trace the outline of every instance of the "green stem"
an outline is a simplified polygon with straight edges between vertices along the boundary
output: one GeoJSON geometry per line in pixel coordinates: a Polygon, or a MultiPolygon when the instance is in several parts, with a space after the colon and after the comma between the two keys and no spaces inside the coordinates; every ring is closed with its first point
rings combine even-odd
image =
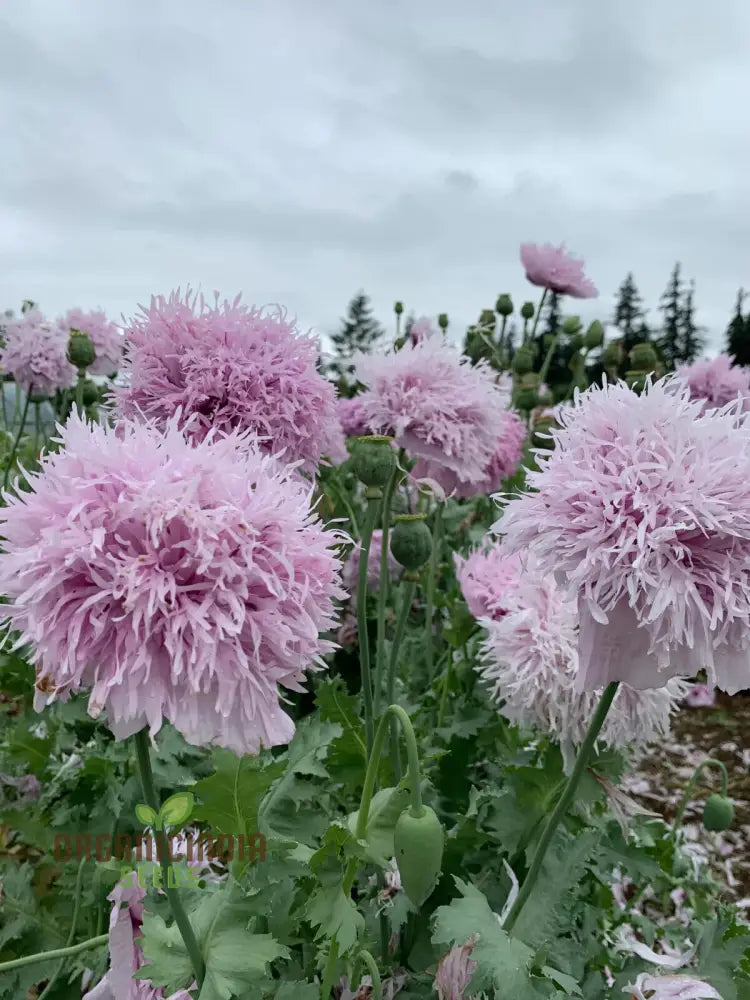
{"type": "Polygon", "coordinates": [[[670,839],[674,842],[688,803],[703,771],[708,766],[714,766],[718,768],[721,774],[722,796],[727,797],[728,780],[728,776],[726,767],[722,761],[714,758],[706,758],[695,770],[690,780],[687,785],[675,817],[670,836],[670,839]]]}
{"type": "MultiPolygon", "coordinates": [[[[80,906],[81,889],[83,869],[86,862],[86,858],[81,860],[78,868],[74,893],[74,906],[70,930],[66,944],[66,947],[70,947],[75,936],[80,906]]],[[[42,1000],[49,995],[55,983],[59,977],[65,965],[65,960],[63,959],[43,990],[39,995],[38,1000],[42,1000]]]]}
{"type": "Polygon", "coordinates": [[[438,506],[435,511],[435,526],[433,534],[433,545],[428,570],[426,606],[425,615],[425,641],[428,675],[429,681],[433,679],[434,656],[433,627],[436,583],[440,550],[442,542],[442,507],[438,506]]]}
{"type": "Polygon", "coordinates": [[[394,472],[385,488],[383,497],[381,523],[382,537],[377,608],[377,639],[374,696],[374,717],[379,718],[386,658],[385,629],[386,608],[389,589],[389,546],[391,515],[391,506],[398,470],[394,472]]]}
{"type": "Polygon", "coordinates": [[[520,889],[519,894],[505,921],[504,928],[509,934],[531,893],[541,870],[546,853],[558,827],[568,810],[580,780],[586,768],[596,741],[618,689],[620,682],[612,682],[604,690],[577,755],[576,761],[565,788],[548,820],[536,849],[526,877],[520,889]]]}
{"type": "MultiPolygon", "coordinates": [[[[163,834],[154,831],[157,842],[157,853],[160,857],[163,874],[163,890],[169,902],[173,915],[189,956],[198,987],[202,986],[205,975],[205,965],[192,926],[176,889],[169,886],[169,851],[163,834]],[[160,838],[162,842],[162,849],[158,850],[160,838]]],[[[144,728],[135,734],[134,739],[141,781],[146,802],[158,814],[160,805],[156,792],[150,760],[148,729],[144,728]]]]}
{"type": "Polygon", "coordinates": [[[356,607],[357,613],[359,652],[362,691],[364,707],[366,742],[368,755],[372,752],[374,727],[373,699],[367,614],[367,581],[371,540],[378,513],[379,501],[382,495],[380,490],[367,488],[367,507],[360,545],[356,607]]]}
{"type": "Polygon", "coordinates": [[[499,338],[499,353],[503,367],[505,363],[505,339],[507,320],[507,316],[502,314],[501,323],[501,328],[499,338]]]}
{"type": "MultiPolygon", "coordinates": [[[[14,462],[19,444],[22,436],[26,420],[31,399],[31,394],[33,390],[33,386],[29,386],[19,426],[5,470],[4,477],[3,488],[7,490],[10,472],[14,462]]],[[[17,386],[16,393],[20,391],[17,386]]]]}
{"type": "Polygon", "coordinates": [[[351,535],[356,540],[360,537],[359,527],[354,510],[347,496],[344,488],[336,481],[331,480],[328,485],[331,487],[336,497],[345,509],[351,525],[351,535]]]}
{"type": "Polygon", "coordinates": [[[540,381],[540,385],[545,382],[553,356],[555,350],[559,339],[559,333],[556,333],[553,338],[548,350],[546,356],[539,374],[540,381]]]}
{"type": "Polygon", "coordinates": [[[41,418],[40,414],[41,408],[41,404],[37,402],[34,403],[35,409],[34,438],[34,452],[35,458],[39,453],[40,442],[41,436],[41,418]]]}
{"type": "MultiPolygon", "coordinates": [[[[363,787],[355,832],[356,839],[361,840],[366,837],[370,808],[384,740],[390,716],[394,716],[400,724],[407,747],[407,751],[411,798],[412,799],[411,812],[417,818],[424,813],[419,782],[420,774],[418,753],[415,734],[409,717],[403,708],[397,705],[390,705],[380,719],[369,758],[363,787]]],[[[321,1000],[329,1000],[336,963],[338,959],[338,944],[336,938],[332,941],[321,989],[321,1000]]],[[[357,858],[351,858],[344,873],[342,886],[345,896],[350,896],[357,869],[357,858]]]]}
{"type": "Polygon", "coordinates": [[[338,951],[337,940],[332,940],[328,958],[321,983],[321,1000],[329,1000],[331,994],[336,965],[338,958],[338,951]]]}
{"type": "Polygon", "coordinates": [[[351,989],[355,989],[355,983],[357,983],[357,977],[358,967],[360,963],[366,965],[372,980],[372,994],[373,1000],[382,1000],[382,987],[380,975],[375,961],[372,955],[369,951],[363,949],[358,953],[353,965],[350,986],[351,989]]]}
{"type": "Polygon", "coordinates": [[[35,964],[60,958],[66,958],[107,943],[109,938],[109,934],[104,934],[73,945],[39,953],[0,963],[0,973],[35,964]]]}
{"type": "Polygon", "coordinates": [[[6,383],[5,378],[0,374],[0,390],[2,401],[3,426],[6,431],[8,430],[8,426],[7,409],[5,389],[6,383]]]}
{"type": "MultiPolygon", "coordinates": [[[[387,697],[389,704],[393,704],[395,700],[395,681],[398,662],[398,656],[405,633],[414,599],[418,579],[410,577],[406,582],[403,592],[393,641],[390,652],[387,686],[387,697]]],[[[398,725],[395,719],[391,719],[391,755],[395,781],[399,782],[401,778],[401,760],[398,736],[398,725]]]]}
{"type": "Polygon", "coordinates": [[[438,717],[438,728],[442,727],[444,723],[448,692],[453,671],[453,656],[449,657],[446,671],[444,675],[438,717]]]}
{"type": "MultiPolygon", "coordinates": [[[[544,288],[537,311],[535,315],[533,324],[528,340],[532,341],[535,337],[538,324],[545,303],[548,289],[544,288]]],[[[527,343],[526,331],[525,330],[523,344],[527,343]]]]}
{"type": "Polygon", "coordinates": [[[76,405],[79,415],[83,416],[84,410],[83,402],[84,396],[84,385],[86,377],[85,369],[79,369],[76,384],[76,405]]]}

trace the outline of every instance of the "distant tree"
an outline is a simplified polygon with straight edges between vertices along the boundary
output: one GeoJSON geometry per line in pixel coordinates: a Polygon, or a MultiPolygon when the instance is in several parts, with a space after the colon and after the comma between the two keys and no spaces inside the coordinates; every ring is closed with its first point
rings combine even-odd
{"type": "Polygon", "coordinates": [[[735,312],[726,331],[726,349],[728,354],[734,358],[736,364],[743,366],[750,366],[750,317],[743,316],[743,307],[746,294],[743,289],[739,289],[735,307],[735,312]]]}
{"type": "Polygon", "coordinates": [[[346,317],[341,322],[341,329],[330,336],[334,347],[335,357],[328,370],[337,378],[341,395],[351,395],[354,391],[353,377],[354,367],[351,363],[352,357],[358,352],[370,353],[383,334],[383,329],[372,315],[372,309],[369,297],[362,290],[350,300],[346,317]]]}
{"type": "Polygon", "coordinates": [[[663,318],[659,341],[660,350],[667,370],[673,370],[681,361],[682,320],[683,310],[683,289],[681,275],[681,266],[678,261],[674,266],[667,286],[660,300],[660,308],[663,318]]]}
{"type": "Polygon", "coordinates": [[[682,304],[679,320],[680,337],[679,342],[679,355],[678,359],[681,363],[690,364],[696,359],[703,349],[704,344],[703,329],[698,327],[695,322],[694,292],[695,288],[694,282],[691,281],[682,304]]]}
{"type": "Polygon", "coordinates": [[[625,376],[625,371],[629,368],[628,355],[634,345],[650,340],[650,331],[646,322],[642,299],[636,285],[633,275],[630,271],[618,290],[617,297],[612,323],[622,335],[617,338],[621,344],[624,356],[619,372],[621,376],[625,376]]]}

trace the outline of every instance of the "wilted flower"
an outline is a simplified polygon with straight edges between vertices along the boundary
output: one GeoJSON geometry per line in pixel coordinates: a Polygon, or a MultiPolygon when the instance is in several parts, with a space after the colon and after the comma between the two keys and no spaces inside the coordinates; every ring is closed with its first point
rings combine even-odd
{"type": "MultiPolygon", "coordinates": [[[[599,693],[578,690],[577,616],[576,601],[565,596],[552,577],[526,570],[519,573],[515,585],[504,598],[505,615],[495,620],[483,620],[487,633],[479,670],[500,713],[512,722],[548,733],[560,743],[568,771],[573,762],[573,749],[581,744],[599,700],[599,693]]],[[[683,695],[686,684],[674,680],[658,690],[638,691],[623,684],[619,688],[602,728],[600,739],[603,744],[616,747],[645,744],[666,734],[669,728],[670,715],[683,695]]]]}
{"type": "Polygon", "coordinates": [[[15,382],[26,391],[33,389],[33,394],[51,396],[59,389],[73,386],[77,373],[67,358],[69,332],[58,324],[47,321],[41,312],[35,308],[30,310],[20,318],[7,323],[4,334],[5,344],[0,350],[0,369],[12,375],[15,382]]]}
{"type": "Polygon", "coordinates": [[[581,299],[598,297],[598,289],[585,275],[583,261],[566,252],[563,245],[556,247],[550,244],[522,244],[520,251],[521,261],[526,273],[527,279],[533,284],[559,294],[565,294],[581,299]]]}
{"type": "Polygon", "coordinates": [[[122,360],[124,339],[118,325],[108,320],[104,312],[100,310],[86,312],[77,308],[69,310],[58,322],[67,330],[75,329],[88,335],[96,351],[96,358],[93,364],[89,367],[88,372],[93,375],[111,376],[119,370],[122,360]]]}
{"type": "Polygon", "coordinates": [[[370,433],[367,422],[362,402],[362,396],[357,396],[350,398],[340,398],[336,400],[336,409],[341,426],[345,434],[351,436],[363,436],[370,433]]]}
{"type": "Polygon", "coordinates": [[[190,435],[199,441],[210,429],[225,433],[235,429],[249,430],[264,439],[260,447],[266,452],[282,452],[286,462],[303,460],[306,471],[314,472],[329,441],[328,428],[335,419],[335,390],[317,371],[318,343],[311,337],[301,335],[282,309],[269,313],[242,305],[239,297],[219,304],[218,293],[213,307],[188,290],[183,299],[178,290],[167,298],[155,296],[126,329],[126,353],[123,372],[129,383],[114,389],[119,412],[125,417],[157,419],[162,425],[179,411],[183,427],[190,420],[190,435]]]}
{"type": "Polygon", "coordinates": [[[683,365],[677,369],[676,375],[686,381],[689,387],[691,399],[704,400],[704,409],[717,408],[734,401],[740,396],[742,400],[742,407],[746,410],[750,409],[750,370],[734,365],[731,357],[721,354],[712,359],[702,359],[690,365],[683,365]]]}
{"type": "Polygon", "coordinates": [[[470,958],[477,940],[473,938],[460,946],[455,946],[440,959],[434,983],[434,987],[437,992],[439,1000],[464,1000],[466,991],[477,968],[477,962],[470,958]]]}
{"type": "MultiPolygon", "coordinates": [[[[155,988],[150,981],[133,979],[133,974],[142,968],[146,963],[138,940],[142,934],[143,912],[143,903],[146,893],[138,884],[137,874],[134,870],[120,880],[107,898],[113,904],[109,926],[109,946],[110,968],[98,985],[84,995],[83,1000],[162,1000],[164,993],[161,988],[155,988]]],[[[191,1000],[191,994],[186,990],[179,990],[169,996],[169,1000],[191,1000]]]]}
{"type": "Polygon", "coordinates": [[[489,546],[475,550],[465,559],[454,553],[454,562],[458,581],[464,598],[472,615],[477,619],[486,618],[498,619],[505,613],[505,597],[516,586],[521,566],[521,557],[516,553],[508,554],[498,542],[492,542],[489,546]]]}
{"type": "Polygon", "coordinates": [[[445,488],[443,478],[447,475],[466,483],[483,482],[488,465],[495,455],[505,427],[504,413],[510,399],[509,387],[496,383],[494,373],[483,363],[472,366],[468,358],[461,355],[443,338],[431,338],[416,344],[408,344],[398,352],[385,355],[358,355],[356,376],[369,390],[361,398],[366,421],[374,432],[391,434],[410,455],[420,460],[413,472],[416,478],[434,478],[445,488]]]}
{"type": "Polygon", "coordinates": [[[542,573],[552,573],[579,599],[581,684],[590,690],[620,679],[637,688],[658,687],[673,675],[693,676],[705,667],[712,682],[732,694],[750,684],[750,583],[747,572],[750,557],[750,421],[738,417],[737,404],[703,414],[701,401],[690,402],[688,387],[679,380],[665,379],[647,385],[641,396],[622,383],[591,387],[558,415],[563,427],[551,430],[556,447],[537,454],[538,471],[528,471],[527,482],[532,491],[509,500],[495,529],[505,534],[505,543],[512,551],[530,551],[542,573]]]}
{"type": "MultiPolygon", "coordinates": [[[[381,529],[374,529],[372,534],[368,558],[368,589],[375,590],[379,587],[383,533],[381,529]]],[[[352,593],[356,592],[358,579],[361,545],[357,544],[353,549],[348,559],[345,563],[342,575],[344,587],[352,593]]],[[[388,555],[388,569],[391,576],[397,575],[400,567],[389,550],[388,555]]]]}
{"type": "Polygon", "coordinates": [[[321,667],[320,655],[333,647],[318,635],[335,626],[335,600],[346,597],[339,580],[340,563],[332,549],[344,536],[324,529],[309,507],[310,489],[294,470],[254,451],[250,440],[237,432],[192,443],[179,431],[177,415],[162,433],[154,424],[89,425],[75,415],[61,431],[62,451],[44,457],[41,472],[28,475],[31,492],[10,497],[0,516],[5,551],[0,555],[0,590],[10,600],[3,610],[37,665],[37,706],[81,688],[90,689],[89,712],[95,719],[106,707],[110,729],[121,740],[147,725],[154,734],[168,718],[190,743],[223,746],[241,754],[288,742],[295,729],[281,708],[277,686],[300,691],[305,669],[321,667]]]}
{"type": "Polygon", "coordinates": [[[630,992],[634,1000],[722,1000],[721,995],[709,984],[696,978],[685,975],[663,976],[654,976],[647,973],[641,973],[634,984],[630,984],[623,988],[623,992],[630,992]]]}

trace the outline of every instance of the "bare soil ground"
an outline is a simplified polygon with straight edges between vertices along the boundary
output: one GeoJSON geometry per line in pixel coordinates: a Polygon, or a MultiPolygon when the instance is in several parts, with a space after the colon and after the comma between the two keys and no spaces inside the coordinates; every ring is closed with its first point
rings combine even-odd
{"type": "Polygon", "coordinates": [[[645,807],[659,813],[669,822],[674,818],[685,787],[697,765],[708,757],[718,758],[726,765],[729,775],[729,794],[736,806],[733,826],[723,834],[704,831],[701,821],[703,805],[707,796],[720,790],[720,774],[717,768],[709,767],[705,769],[694,799],[687,808],[684,819],[686,838],[694,855],[706,858],[715,875],[726,886],[728,897],[734,901],[746,919],[750,919],[750,697],[743,693],[730,698],[719,694],[715,706],[706,708],[683,708],[675,718],[671,740],[654,748],[640,758],[634,771],[626,777],[624,788],[645,807]]]}

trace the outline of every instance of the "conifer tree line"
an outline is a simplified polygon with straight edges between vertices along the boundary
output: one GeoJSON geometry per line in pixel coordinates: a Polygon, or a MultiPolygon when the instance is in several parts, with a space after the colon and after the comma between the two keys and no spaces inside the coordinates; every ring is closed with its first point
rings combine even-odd
{"type": "MultiPolygon", "coordinates": [[[[632,272],[628,273],[618,289],[612,315],[605,319],[608,325],[605,350],[601,357],[586,364],[590,378],[596,379],[605,370],[612,376],[626,377],[633,367],[633,348],[648,343],[656,355],[659,375],[700,358],[706,345],[706,329],[696,321],[695,282],[684,278],[680,262],[675,262],[654,316],[650,318],[632,272]]],[[[359,351],[369,352],[385,343],[385,329],[374,317],[369,297],[361,289],[352,299],[338,331],[331,335],[335,357],[326,368],[339,383],[340,392],[345,396],[354,393],[352,356],[359,351]]],[[[560,297],[550,293],[530,347],[538,361],[546,356],[550,344],[554,343],[553,355],[547,370],[549,388],[570,383],[571,373],[579,357],[582,325],[576,316],[563,316],[560,297]]],[[[501,303],[511,297],[501,294],[495,309],[483,309],[476,323],[468,328],[464,341],[464,350],[476,363],[482,356],[495,363],[489,345],[502,322],[503,361],[510,365],[519,337],[517,311],[506,320],[501,303]]],[[[739,365],[750,366],[750,309],[744,310],[747,292],[740,288],[722,347],[739,365]]],[[[397,311],[396,321],[399,335],[407,336],[415,315],[403,316],[397,311]]]]}

